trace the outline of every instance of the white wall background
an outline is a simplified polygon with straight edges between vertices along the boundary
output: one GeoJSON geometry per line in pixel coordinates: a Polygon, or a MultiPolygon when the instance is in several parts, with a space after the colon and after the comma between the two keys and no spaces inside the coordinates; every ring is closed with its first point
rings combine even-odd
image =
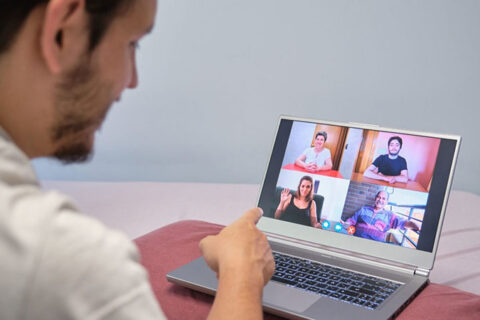
{"type": "Polygon", "coordinates": [[[141,45],[139,58],[140,88],[124,95],[122,102],[114,106],[98,138],[95,159],[88,164],[66,167],[47,160],[36,161],[35,165],[41,179],[119,181],[128,180],[186,181],[244,183],[261,183],[279,114],[284,114],[338,121],[352,121],[417,130],[459,134],[464,137],[454,187],[480,193],[480,178],[478,131],[480,96],[480,1],[476,0],[298,0],[207,0],[203,1],[160,0],[155,30],[141,45]]]}

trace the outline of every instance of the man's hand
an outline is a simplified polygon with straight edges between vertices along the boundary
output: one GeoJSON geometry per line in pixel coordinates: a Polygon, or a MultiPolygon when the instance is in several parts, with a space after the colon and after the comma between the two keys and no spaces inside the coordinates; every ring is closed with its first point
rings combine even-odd
{"type": "Polygon", "coordinates": [[[218,235],[212,236],[208,236],[200,241],[199,246],[206,261],[210,268],[216,272],[220,280],[225,273],[257,275],[259,286],[265,285],[270,279],[275,269],[275,265],[269,244],[266,235],[259,230],[255,226],[262,214],[261,208],[255,208],[248,211],[240,218],[230,225],[224,228],[218,235]]]}
{"type": "Polygon", "coordinates": [[[388,183],[393,184],[397,182],[395,177],[388,177],[387,180],[388,183]]]}
{"type": "Polygon", "coordinates": [[[262,294],[263,286],[270,280],[275,268],[273,257],[265,234],[258,230],[255,225],[262,215],[262,211],[259,207],[248,211],[238,220],[226,227],[218,235],[205,237],[200,243],[200,248],[208,265],[216,272],[219,280],[216,296],[208,320],[221,319],[237,320],[250,319],[263,319],[262,304],[262,294]]]}
{"type": "Polygon", "coordinates": [[[380,173],[379,175],[381,175],[382,179],[388,183],[393,184],[396,182],[397,182],[396,177],[392,176],[387,176],[380,173]]]}
{"type": "Polygon", "coordinates": [[[420,227],[414,222],[410,220],[406,221],[404,225],[406,229],[407,228],[415,231],[420,231],[420,227]]]}

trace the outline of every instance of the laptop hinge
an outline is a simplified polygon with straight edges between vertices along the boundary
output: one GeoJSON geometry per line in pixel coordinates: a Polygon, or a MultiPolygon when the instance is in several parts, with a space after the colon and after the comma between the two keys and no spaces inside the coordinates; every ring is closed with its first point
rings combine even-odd
{"type": "Polygon", "coordinates": [[[419,275],[425,277],[429,278],[428,277],[430,272],[430,270],[421,268],[416,268],[414,272],[415,275],[419,275]]]}

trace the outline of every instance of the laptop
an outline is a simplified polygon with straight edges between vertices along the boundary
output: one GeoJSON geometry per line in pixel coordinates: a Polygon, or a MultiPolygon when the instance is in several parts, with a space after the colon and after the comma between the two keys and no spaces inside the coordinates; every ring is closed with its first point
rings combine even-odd
{"type": "MultiPolygon", "coordinates": [[[[409,302],[415,298],[428,283],[429,274],[433,266],[461,139],[459,136],[410,131],[363,124],[324,121],[281,116],[258,202],[264,213],[258,224],[259,228],[267,234],[276,262],[276,268],[272,280],[264,287],[263,306],[265,311],[288,318],[299,319],[387,319],[396,317],[409,302]]],[[[217,286],[216,276],[208,267],[202,257],[169,273],[167,280],[209,294],[214,294],[217,286]]]]}

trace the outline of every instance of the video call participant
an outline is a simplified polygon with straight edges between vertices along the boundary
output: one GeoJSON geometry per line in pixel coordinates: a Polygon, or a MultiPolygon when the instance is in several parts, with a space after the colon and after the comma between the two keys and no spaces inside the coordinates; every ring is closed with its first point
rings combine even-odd
{"type": "Polygon", "coordinates": [[[393,212],[383,209],[388,202],[389,194],[384,191],[379,191],[376,195],[373,206],[364,206],[357,211],[352,217],[348,218],[345,222],[341,221],[346,229],[350,226],[355,226],[355,231],[354,235],[360,237],[385,242],[387,233],[390,229],[400,229],[405,230],[406,228],[418,231],[420,230],[419,226],[411,220],[404,220],[398,217],[393,212]]]}
{"type": "Polygon", "coordinates": [[[329,149],[324,146],[327,139],[327,133],[323,131],[316,133],[314,144],[314,147],[308,148],[296,159],[295,164],[309,171],[314,172],[325,170],[330,170],[332,167],[331,153],[329,149]]]}
{"type": "MultiPolygon", "coordinates": [[[[147,272],[140,263],[138,249],[123,233],[110,229],[92,217],[81,214],[69,198],[57,192],[43,192],[29,159],[40,157],[54,157],[65,162],[88,160],[94,144],[95,132],[101,125],[112,103],[119,99],[123,90],[136,88],[138,82],[135,57],[138,41],[152,28],[157,10],[156,0],[1,0],[0,5],[0,287],[0,319],[46,319],[50,320],[81,319],[123,320],[130,319],[165,319],[149,282],[147,272]]],[[[274,262],[266,236],[255,227],[262,211],[256,207],[216,235],[207,237],[199,243],[207,264],[219,275],[218,290],[208,319],[262,319],[262,289],[273,273],[274,262]]]]}
{"type": "Polygon", "coordinates": [[[293,197],[288,188],[283,189],[281,193],[280,202],[275,212],[275,218],[281,220],[303,225],[321,228],[321,224],[317,221],[316,208],[316,203],[313,199],[313,179],[309,176],[303,176],[300,180],[297,190],[294,194],[293,197]]]}
{"type": "Polygon", "coordinates": [[[392,136],[388,141],[388,154],[378,156],[375,160],[364,172],[364,177],[385,181],[389,183],[401,182],[408,183],[408,178],[407,163],[405,159],[399,155],[403,142],[400,136],[392,136]]]}

